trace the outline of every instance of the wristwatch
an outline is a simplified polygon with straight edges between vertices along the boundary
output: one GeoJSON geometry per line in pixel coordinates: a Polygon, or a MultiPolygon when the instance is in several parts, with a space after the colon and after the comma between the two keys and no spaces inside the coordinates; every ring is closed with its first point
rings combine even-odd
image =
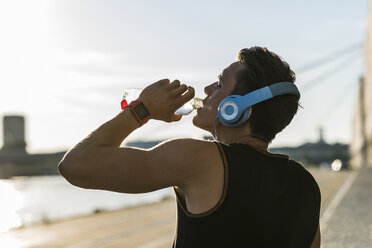
{"type": "Polygon", "coordinates": [[[150,118],[150,114],[149,112],[143,103],[144,102],[142,102],[138,100],[134,100],[136,101],[132,101],[128,106],[125,107],[129,107],[134,116],[141,125],[141,126],[148,122],[148,121],[150,118]]]}

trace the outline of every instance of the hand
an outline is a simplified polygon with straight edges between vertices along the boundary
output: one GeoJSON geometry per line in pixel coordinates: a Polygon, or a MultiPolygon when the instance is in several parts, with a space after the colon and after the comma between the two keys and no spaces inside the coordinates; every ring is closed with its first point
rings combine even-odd
{"type": "Polygon", "coordinates": [[[175,111],[193,98],[195,94],[194,88],[181,84],[179,80],[174,80],[171,84],[169,79],[163,79],[146,87],[141,93],[138,99],[143,102],[150,114],[150,118],[153,119],[162,120],[167,122],[178,121],[183,117],[175,113],[175,111]]]}

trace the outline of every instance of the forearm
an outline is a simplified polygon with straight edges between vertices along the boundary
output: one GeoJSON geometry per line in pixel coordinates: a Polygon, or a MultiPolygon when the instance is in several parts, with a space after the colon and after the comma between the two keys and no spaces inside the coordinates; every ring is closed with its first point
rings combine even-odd
{"type": "Polygon", "coordinates": [[[120,145],[127,136],[140,126],[140,125],[131,112],[129,108],[127,108],[121,112],[113,118],[103,124],[95,130],[84,139],[75,146],[71,151],[76,150],[83,150],[95,147],[101,147],[108,146],[119,147],[120,145]]]}
{"type": "Polygon", "coordinates": [[[113,118],[102,125],[85,138],[82,142],[78,143],[83,146],[110,146],[119,147],[120,145],[127,136],[140,126],[139,122],[135,118],[131,112],[129,107],[128,107],[113,118]]]}
{"type": "Polygon", "coordinates": [[[113,118],[103,124],[72,148],[67,152],[62,161],[64,160],[72,162],[72,161],[76,162],[77,161],[86,163],[90,156],[90,154],[94,153],[98,148],[107,147],[119,147],[125,138],[132,132],[140,126],[140,125],[131,112],[130,108],[126,108],[125,110],[121,112],[113,118]]]}

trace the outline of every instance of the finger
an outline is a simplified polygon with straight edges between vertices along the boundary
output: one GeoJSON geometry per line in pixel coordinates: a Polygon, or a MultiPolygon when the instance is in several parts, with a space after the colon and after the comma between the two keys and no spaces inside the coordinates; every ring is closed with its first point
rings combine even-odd
{"type": "Polygon", "coordinates": [[[156,84],[161,85],[168,85],[170,81],[170,80],[166,78],[167,79],[162,79],[156,82],[156,84]]]}
{"type": "Polygon", "coordinates": [[[188,88],[185,84],[181,84],[180,86],[173,90],[173,94],[177,96],[181,95],[185,92],[186,92],[188,88]]]}
{"type": "Polygon", "coordinates": [[[174,80],[174,81],[170,83],[168,87],[171,89],[175,89],[180,86],[180,81],[178,80],[174,80]]]}
{"type": "Polygon", "coordinates": [[[195,97],[195,89],[192,87],[188,87],[187,90],[187,92],[183,94],[180,98],[181,101],[185,102],[189,101],[195,97]]]}

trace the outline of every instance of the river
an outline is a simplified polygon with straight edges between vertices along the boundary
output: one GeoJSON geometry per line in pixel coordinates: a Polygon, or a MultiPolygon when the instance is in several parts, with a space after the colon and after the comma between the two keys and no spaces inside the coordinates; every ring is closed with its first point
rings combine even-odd
{"type": "Polygon", "coordinates": [[[173,190],[169,188],[143,194],[126,194],[100,190],[89,190],[76,187],[67,182],[61,175],[54,176],[17,177],[10,179],[0,180],[0,232],[6,232],[13,228],[44,222],[45,223],[68,218],[90,214],[99,211],[114,210],[158,201],[173,194],[173,190]]]}

